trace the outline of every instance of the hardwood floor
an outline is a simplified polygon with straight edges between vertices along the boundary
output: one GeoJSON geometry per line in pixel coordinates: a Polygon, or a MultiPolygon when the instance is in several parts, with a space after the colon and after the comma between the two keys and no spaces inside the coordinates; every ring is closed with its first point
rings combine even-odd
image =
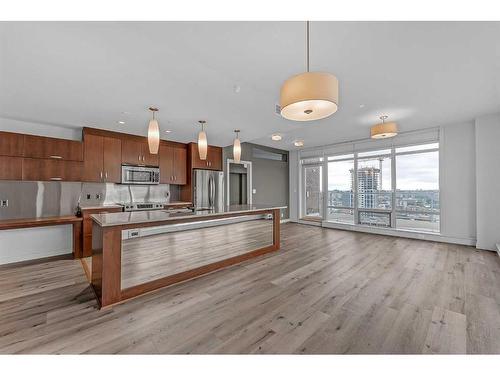
{"type": "Polygon", "coordinates": [[[177,285],[140,297],[107,310],[98,310],[79,260],[60,260],[49,263],[0,269],[0,353],[500,353],[500,260],[496,254],[468,247],[336,230],[296,224],[284,224],[282,228],[281,250],[277,252],[177,285]]]}

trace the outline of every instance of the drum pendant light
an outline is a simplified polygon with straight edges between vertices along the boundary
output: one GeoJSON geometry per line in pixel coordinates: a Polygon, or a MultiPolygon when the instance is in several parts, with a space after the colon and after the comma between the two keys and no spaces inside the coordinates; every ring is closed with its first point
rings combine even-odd
{"type": "Polygon", "coordinates": [[[377,139],[388,138],[396,136],[398,132],[398,128],[396,122],[384,122],[389,117],[385,115],[379,117],[383,122],[371,127],[371,139],[377,139]]]}
{"type": "Polygon", "coordinates": [[[241,145],[239,137],[239,134],[240,130],[234,130],[234,131],[236,134],[236,138],[234,139],[233,148],[233,156],[234,162],[239,163],[241,159],[241,145]]]}
{"type": "Polygon", "coordinates": [[[292,77],[285,81],[281,88],[280,99],[281,115],[287,119],[297,121],[310,121],[325,118],[336,112],[338,108],[338,79],[332,74],[324,72],[309,72],[309,21],[306,22],[306,72],[292,77]]]}
{"type": "Polygon", "coordinates": [[[151,107],[149,109],[152,113],[152,118],[149,123],[148,130],[148,142],[149,150],[150,154],[158,154],[159,145],[160,137],[159,125],[157,120],[155,118],[155,114],[158,110],[157,108],[151,107]]]}
{"type": "Polygon", "coordinates": [[[205,132],[204,128],[206,121],[202,120],[201,120],[197,122],[199,122],[201,126],[201,130],[198,135],[198,148],[199,156],[201,160],[206,160],[207,156],[207,151],[208,145],[207,140],[207,136],[205,132]]]}

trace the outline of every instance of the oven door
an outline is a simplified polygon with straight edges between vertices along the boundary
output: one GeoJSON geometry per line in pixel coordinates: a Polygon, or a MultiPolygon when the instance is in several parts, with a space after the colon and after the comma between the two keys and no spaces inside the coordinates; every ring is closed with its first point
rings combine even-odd
{"type": "Polygon", "coordinates": [[[136,167],[126,166],[122,166],[122,184],[139,184],[144,185],[159,184],[159,168],[136,167]]]}

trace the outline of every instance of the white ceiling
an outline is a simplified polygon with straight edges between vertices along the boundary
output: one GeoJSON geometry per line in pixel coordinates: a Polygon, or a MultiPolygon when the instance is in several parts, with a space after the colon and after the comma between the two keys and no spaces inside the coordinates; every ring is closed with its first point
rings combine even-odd
{"type": "Polygon", "coordinates": [[[305,24],[301,22],[1,22],[0,27],[0,117],[73,127],[87,126],[145,135],[149,115],[146,109],[152,105],[160,107],[159,118],[161,130],[171,129],[172,133],[162,133],[162,138],[186,142],[196,140],[197,120],[206,118],[209,143],[224,146],[232,142],[234,128],[240,128],[242,140],[293,150],[293,139],[304,139],[306,147],[368,137],[371,126],[382,113],[399,122],[402,131],[470,120],[481,114],[499,111],[500,105],[500,22],[311,22],[311,70],[328,71],[338,76],[340,90],[339,111],[329,118],[309,123],[299,123],[286,120],[275,114],[275,105],[279,100],[279,89],[284,79],[305,69],[305,24]],[[284,135],[282,142],[271,142],[270,135],[277,132],[284,135]]]}

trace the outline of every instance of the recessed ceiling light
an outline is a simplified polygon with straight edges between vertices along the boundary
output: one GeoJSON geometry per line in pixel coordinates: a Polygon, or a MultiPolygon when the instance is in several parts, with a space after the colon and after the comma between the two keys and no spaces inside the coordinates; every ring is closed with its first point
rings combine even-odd
{"type": "Polygon", "coordinates": [[[296,140],[295,142],[294,140],[294,146],[299,147],[303,147],[304,145],[304,141],[300,140],[296,140]]]}
{"type": "Polygon", "coordinates": [[[124,111],[120,112],[125,115],[131,114],[129,113],[131,112],[124,111]]]}
{"type": "Polygon", "coordinates": [[[365,104],[361,104],[360,103],[359,108],[364,108],[365,106],[365,104]]]}
{"type": "Polygon", "coordinates": [[[165,130],[166,133],[170,133],[173,131],[171,130],[165,130]]]}
{"type": "Polygon", "coordinates": [[[123,124],[121,125],[125,124],[125,121],[117,121],[118,124],[123,124]]]}
{"type": "Polygon", "coordinates": [[[272,140],[275,141],[280,141],[282,140],[282,136],[279,134],[273,134],[271,137],[272,140]]]}

